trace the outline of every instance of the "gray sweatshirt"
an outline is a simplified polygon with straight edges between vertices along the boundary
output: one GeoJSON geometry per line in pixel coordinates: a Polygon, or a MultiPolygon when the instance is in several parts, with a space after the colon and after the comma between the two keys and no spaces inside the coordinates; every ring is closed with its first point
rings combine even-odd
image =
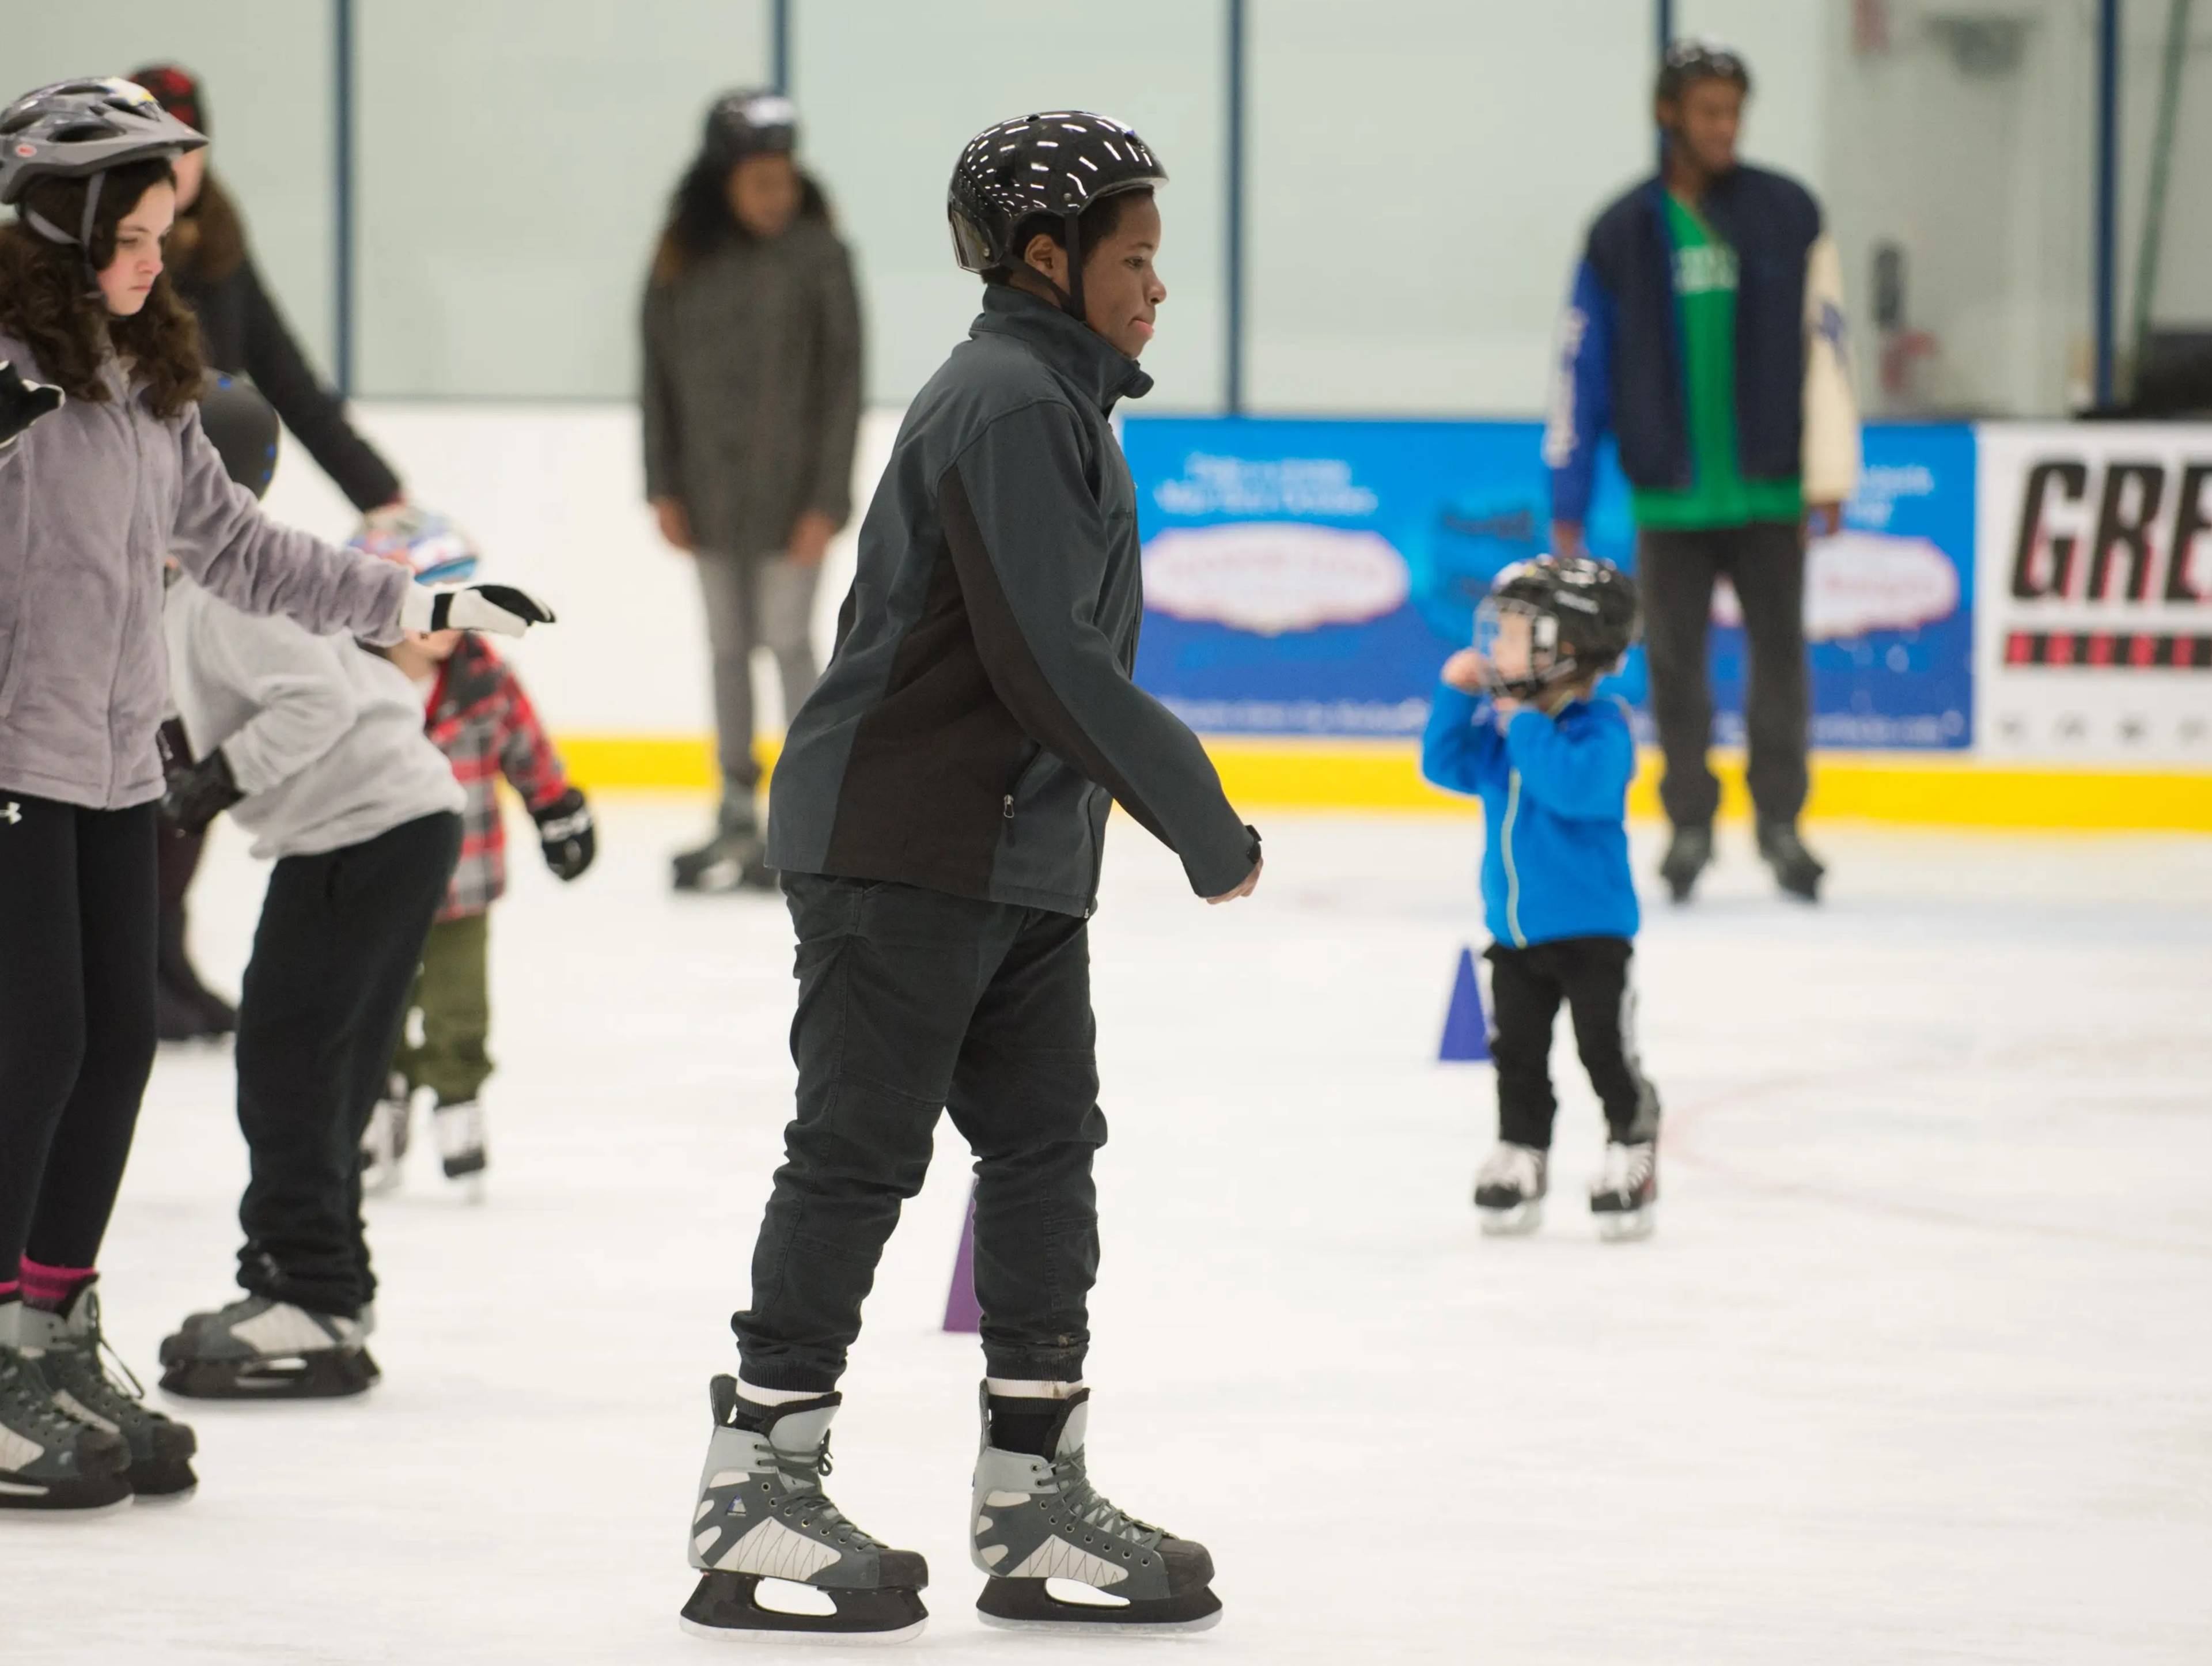
{"type": "MultiPolygon", "coordinates": [[[[160,798],[164,782],[155,738],[167,702],[161,622],[163,557],[172,556],[200,583],[251,614],[285,614],[314,632],[343,630],[377,641],[395,640],[410,575],[401,566],[334,547],[264,519],[252,493],[229,480],[193,406],[175,418],[157,419],[112,362],[104,374],[112,397],[103,403],[74,398],[0,450],[0,787],[100,811],[129,807],[160,798]]],[[[42,374],[24,344],[0,331],[0,356],[33,380],[42,374]]]]}
{"type": "Polygon", "coordinates": [[[424,815],[463,810],[465,796],[447,757],[426,737],[423,695],[398,667],[343,635],[315,636],[287,619],[250,617],[182,577],[171,587],[167,604],[166,630],[173,696],[196,758],[222,751],[245,798],[229,813],[256,838],[252,854],[264,859],[321,854],[366,841],[424,815]]]}

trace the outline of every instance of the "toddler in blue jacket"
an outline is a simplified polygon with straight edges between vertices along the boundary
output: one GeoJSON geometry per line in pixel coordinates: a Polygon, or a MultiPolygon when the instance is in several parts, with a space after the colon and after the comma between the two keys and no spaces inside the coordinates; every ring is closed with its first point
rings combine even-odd
{"type": "Polygon", "coordinates": [[[1612,1240],[1644,1237],[1653,1229],[1659,1101],[1637,1057],[1631,963],[1639,919],[1625,827],[1626,792],[1638,765],[1626,712],[1617,699],[1592,697],[1595,682],[1615,666],[1635,638],[1638,608],[1633,582],[1607,562],[1546,556],[1502,573],[1479,611],[1476,645],[1447,661],[1423,744],[1423,774],[1435,784],[1483,800],[1486,834],[1480,885],[1491,934],[1491,1026],[1499,1102],[1500,1140],[1477,1174],[1475,1200],[1486,1233],[1525,1234],[1540,1225],[1556,1104],[1548,1069],[1554,1018],[1563,1000],[1571,1013],[1580,1056],[1606,1110],[1609,1141],[1590,1201],[1601,1235],[1612,1240]]]}

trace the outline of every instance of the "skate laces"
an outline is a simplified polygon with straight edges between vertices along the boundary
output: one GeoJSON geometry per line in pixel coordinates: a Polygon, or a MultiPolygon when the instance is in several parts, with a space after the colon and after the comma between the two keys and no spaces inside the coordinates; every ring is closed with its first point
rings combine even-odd
{"type": "Polygon", "coordinates": [[[1606,1147],[1599,1189],[1609,1192],[1632,1193],[1642,1185],[1654,1170],[1654,1147],[1649,1143],[1629,1144],[1613,1140],[1606,1147]]]}
{"type": "Polygon", "coordinates": [[[1109,1536],[1139,1541],[1149,1548],[1166,1536],[1164,1530],[1136,1518],[1112,1504],[1089,1481],[1085,1456],[1080,1450],[1053,1460],[1052,1468],[1062,1499],[1073,1515],[1088,1526],[1109,1536]]]}
{"type": "Polygon", "coordinates": [[[49,1438],[49,1444],[60,1447],[73,1440],[83,1426],[66,1414],[54,1401],[50,1385],[34,1373],[28,1359],[13,1350],[0,1350],[0,1410],[19,1428],[49,1438]]]}
{"type": "Polygon", "coordinates": [[[1534,1192],[1540,1177],[1540,1170],[1535,1155],[1529,1148],[1502,1141],[1486,1158],[1477,1176],[1479,1185],[1504,1184],[1524,1192],[1534,1192]]]}
{"type": "Polygon", "coordinates": [[[788,1454],[769,1443],[772,1461],[786,1485],[786,1492],[811,1495],[804,1505],[793,1505],[808,1511],[799,1519],[800,1528],[820,1530],[858,1548],[878,1548],[881,1543],[845,1516],[826,1496],[820,1480],[834,1471],[827,1435],[811,1455],[788,1454]]]}

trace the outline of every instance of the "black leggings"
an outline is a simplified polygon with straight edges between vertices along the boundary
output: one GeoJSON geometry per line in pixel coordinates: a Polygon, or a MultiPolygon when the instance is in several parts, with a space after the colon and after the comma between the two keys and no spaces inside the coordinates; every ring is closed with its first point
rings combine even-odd
{"type": "Polygon", "coordinates": [[[12,1280],[23,1254],[51,1266],[93,1267],[118,1190],[154,1052],[156,900],[155,807],[96,812],[0,788],[0,1280],[12,1280]]]}

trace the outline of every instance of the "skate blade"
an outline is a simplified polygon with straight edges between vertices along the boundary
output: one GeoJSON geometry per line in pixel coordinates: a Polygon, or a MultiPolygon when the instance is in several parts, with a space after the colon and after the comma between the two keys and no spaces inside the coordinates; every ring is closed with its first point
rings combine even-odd
{"type": "Polygon", "coordinates": [[[1595,1217],[1600,1240],[1610,1243],[1624,1243],[1638,1241],[1650,1237],[1656,1230],[1656,1206],[1648,1206],[1641,1210],[1597,1213],[1595,1217]]]}
{"type": "Polygon", "coordinates": [[[1149,1635],[1197,1633],[1212,1628],[1220,1622],[1223,1605],[1208,1586],[1176,1596],[1146,1600],[1109,1600],[1098,1602],[1066,1601],[1053,1595],[1044,1579],[992,1578],[976,1602],[978,1618],[984,1626],[1000,1630],[1149,1635]]]}
{"type": "Polygon", "coordinates": [[[838,1606],[833,1614],[801,1614],[766,1608],[754,1596],[762,1576],[708,1570],[679,1614],[679,1627],[690,1634],[712,1639],[732,1639],[749,1642],[865,1646],[897,1643],[918,1637],[926,1626],[928,1614],[915,1590],[900,1588],[864,1589],[815,1587],[838,1606]]]}
{"type": "Polygon", "coordinates": [[[1533,1234],[1540,1228],[1543,1211],[1540,1199],[1504,1209],[1478,1207],[1482,1234],[1491,1237],[1517,1237],[1533,1234]]]}
{"type": "Polygon", "coordinates": [[[191,1361],[170,1365],[158,1384],[166,1395],[186,1399],[270,1402],[346,1398],[364,1394],[380,1380],[380,1371],[365,1349],[349,1359],[332,1351],[258,1361],[243,1368],[221,1362],[191,1361]]]}
{"type": "Polygon", "coordinates": [[[104,1499],[94,1504],[57,1504],[42,1501],[48,1489],[40,1486],[39,1499],[27,1498],[15,1490],[21,1484],[9,1483],[0,1488],[0,1522],[19,1519],[35,1520],[44,1524],[77,1519],[103,1517],[131,1507],[136,1500],[127,1487],[121,1497],[104,1499]]]}

